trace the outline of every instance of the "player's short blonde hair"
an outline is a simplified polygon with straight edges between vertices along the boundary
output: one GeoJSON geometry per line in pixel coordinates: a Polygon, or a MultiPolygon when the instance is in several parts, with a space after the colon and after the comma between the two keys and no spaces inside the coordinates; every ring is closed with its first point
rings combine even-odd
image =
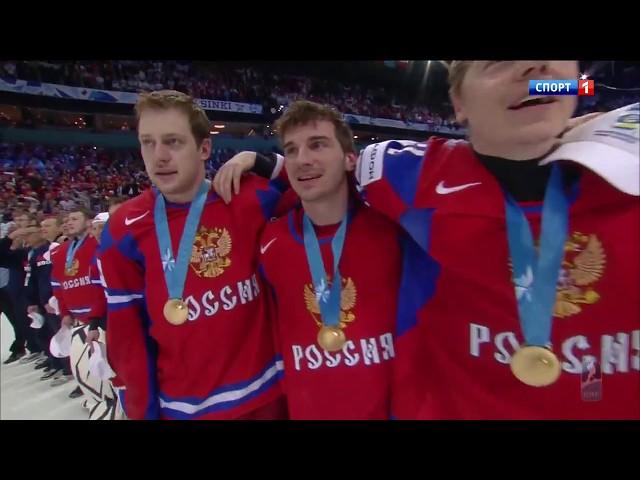
{"type": "Polygon", "coordinates": [[[142,112],[149,109],[166,110],[173,108],[179,110],[187,115],[192,133],[198,146],[200,146],[204,140],[210,137],[210,122],[205,112],[195,101],[193,97],[184,93],[173,90],[161,90],[157,91],[141,93],[135,106],[136,120],[139,122],[142,112]]]}
{"type": "Polygon", "coordinates": [[[449,65],[449,74],[448,78],[450,87],[450,92],[458,94],[460,93],[460,89],[465,75],[472,62],[473,61],[457,61],[453,60],[449,65]]]}

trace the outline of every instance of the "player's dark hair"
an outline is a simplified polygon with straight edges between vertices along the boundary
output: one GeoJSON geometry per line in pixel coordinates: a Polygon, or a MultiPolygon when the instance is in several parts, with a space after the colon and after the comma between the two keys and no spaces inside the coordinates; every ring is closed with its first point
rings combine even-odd
{"type": "Polygon", "coordinates": [[[323,120],[331,122],[335,128],[336,137],[342,148],[345,153],[356,153],[353,137],[353,132],[340,113],[331,107],[314,102],[302,100],[292,103],[282,116],[275,122],[275,128],[282,143],[284,143],[284,137],[287,131],[295,127],[323,120]]]}

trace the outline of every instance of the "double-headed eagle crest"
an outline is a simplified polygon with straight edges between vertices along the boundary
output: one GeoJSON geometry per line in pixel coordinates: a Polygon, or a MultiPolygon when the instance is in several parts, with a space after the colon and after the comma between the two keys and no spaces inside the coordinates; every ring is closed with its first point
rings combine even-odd
{"type": "Polygon", "coordinates": [[[229,257],[232,247],[232,240],[228,231],[224,228],[215,228],[211,229],[201,226],[194,241],[190,263],[191,267],[198,276],[208,278],[213,278],[222,274],[226,268],[231,265],[231,260],[229,257]]]}
{"type": "MultiPolygon", "coordinates": [[[[340,321],[339,325],[342,330],[355,320],[355,316],[352,311],[356,303],[357,291],[353,281],[350,277],[342,279],[342,287],[340,301],[340,321]]],[[[322,301],[330,289],[330,284],[323,286],[322,291],[315,291],[311,284],[304,285],[304,297],[306,308],[311,314],[318,327],[322,327],[322,322],[319,309],[318,300],[322,301]]]]}

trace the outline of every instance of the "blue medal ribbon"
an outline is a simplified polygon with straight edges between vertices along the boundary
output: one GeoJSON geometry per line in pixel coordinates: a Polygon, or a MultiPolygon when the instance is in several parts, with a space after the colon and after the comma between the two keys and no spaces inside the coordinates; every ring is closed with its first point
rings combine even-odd
{"type": "Polygon", "coordinates": [[[191,256],[193,243],[203,210],[209,188],[208,182],[203,181],[194,199],[190,205],[188,214],[179,244],[177,259],[173,254],[171,238],[166,211],[166,202],[160,191],[156,197],[154,211],[154,219],[156,234],[161,255],[165,279],[170,299],[182,299],[186,277],[191,256]]]}
{"type": "Polygon", "coordinates": [[[564,257],[564,247],[568,231],[569,202],[563,188],[562,173],[558,165],[553,165],[549,181],[545,193],[542,216],[539,253],[536,252],[530,226],[522,210],[515,200],[505,192],[505,200],[508,240],[513,266],[512,280],[515,287],[520,324],[525,343],[532,346],[548,347],[550,343],[553,312],[556,299],[556,289],[562,261],[564,257]]]}
{"type": "Polygon", "coordinates": [[[330,289],[324,265],[318,240],[313,225],[305,213],[303,219],[303,232],[305,249],[314,287],[314,292],[321,314],[323,325],[329,327],[339,327],[341,296],[341,276],[339,270],[339,264],[343,249],[349,214],[345,215],[331,243],[333,258],[333,279],[330,289]]]}
{"type": "Polygon", "coordinates": [[[81,246],[86,238],[87,238],[88,234],[86,234],[80,239],[74,240],[67,251],[65,264],[65,268],[68,272],[70,270],[73,264],[75,254],[81,246]]]}

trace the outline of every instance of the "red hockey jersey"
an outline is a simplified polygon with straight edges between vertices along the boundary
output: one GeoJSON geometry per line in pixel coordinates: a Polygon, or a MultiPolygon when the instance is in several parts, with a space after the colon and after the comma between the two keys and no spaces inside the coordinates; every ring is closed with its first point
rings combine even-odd
{"type": "Polygon", "coordinates": [[[91,316],[92,307],[98,301],[104,298],[104,292],[100,285],[93,284],[90,279],[91,263],[97,251],[98,244],[94,238],[88,235],[75,253],[72,267],[68,272],[65,267],[67,252],[74,240],[69,240],[51,251],[51,260],[52,264],[51,283],[53,293],[58,302],[61,317],[68,315],[84,323],[88,323],[91,316]]]}
{"type": "MultiPolygon", "coordinates": [[[[107,289],[107,343],[110,364],[125,384],[124,407],[128,417],[134,419],[231,419],[240,417],[269,403],[282,394],[278,382],[282,369],[282,361],[275,354],[264,298],[263,287],[258,278],[258,238],[280,195],[267,180],[249,176],[243,183],[242,193],[228,206],[211,191],[205,204],[194,243],[183,294],[189,309],[188,321],[179,327],[168,323],[163,314],[163,307],[168,298],[163,269],[163,258],[159,250],[154,223],[154,207],[157,190],[148,190],[121,206],[110,219],[103,233],[99,259],[107,289]]],[[[166,204],[173,251],[177,252],[189,205],[166,204]]]]}
{"type": "MultiPolygon", "coordinates": [[[[568,235],[558,284],[551,339],[553,349],[562,363],[562,373],[557,383],[541,388],[529,387],[516,379],[508,367],[513,354],[523,342],[511,276],[503,194],[497,180],[482,166],[467,142],[432,139],[425,143],[391,141],[367,146],[360,158],[357,173],[367,201],[403,227],[420,247],[406,254],[401,292],[394,381],[394,415],[400,418],[441,419],[640,419],[640,257],[640,201],[622,192],[585,167],[571,194],[568,235]],[[601,370],[600,395],[587,395],[584,366],[597,364],[601,370]]],[[[536,239],[540,232],[541,203],[522,204],[536,239]]]]}
{"type": "MultiPolygon", "coordinates": [[[[348,225],[340,267],[342,286],[340,322],[348,341],[341,351],[333,353],[323,350],[316,341],[321,319],[305,251],[302,230],[302,208],[297,209],[267,226],[260,242],[262,272],[273,291],[276,316],[278,349],[282,352],[285,370],[284,381],[290,417],[294,419],[388,419],[390,414],[391,365],[395,355],[393,342],[401,264],[398,227],[365,205],[354,209],[348,225]]],[[[333,265],[331,241],[339,225],[315,227],[326,270],[331,280],[333,265]]]]}
{"type": "Polygon", "coordinates": [[[102,318],[106,317],[107,311],[106,292],[100,268],[100,262],[98,258],[99,250],[99,245],[90,263],[90,271],[89,275],[91,284],[102,289],[103,295],[101,296],[95,295],[93,299],[94,301],[91,307],[92,310],[90,314],[90,318],[102,318]]]}

